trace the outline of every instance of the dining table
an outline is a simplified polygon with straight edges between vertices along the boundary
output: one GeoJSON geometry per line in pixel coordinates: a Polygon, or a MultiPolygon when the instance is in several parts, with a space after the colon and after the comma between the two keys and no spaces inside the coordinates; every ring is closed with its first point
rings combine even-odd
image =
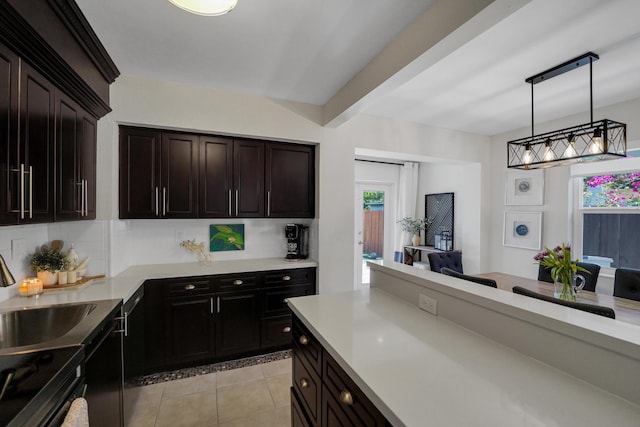
{"type": "MultiPolygon", "coordinates": [[[[592,304],[614,309],[617,320],[638,325],[640,326],[640,301],[633,300],[595,292],[582,290],[577,293],[576,298],[577,302],[592,304]]],[[[499,272],[490,272],[488,273],[477,274],[474,276],[496,280],[497,288],[511,293],[514,286],[519,286],[544,295],[554,297],[554,285],[551,283],[499,272]]]]}

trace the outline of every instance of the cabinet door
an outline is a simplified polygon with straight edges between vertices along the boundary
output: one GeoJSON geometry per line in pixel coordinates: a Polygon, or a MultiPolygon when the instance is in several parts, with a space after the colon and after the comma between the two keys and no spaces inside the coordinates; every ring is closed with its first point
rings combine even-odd
{"type": "Polygon", "coordinates": [[[156,218],[160,216],[161,210],[160,206],[161,196],[160,167],[161,133],[155,130],[138,128],[120,127],[120,180],[119,191],[120,195],[119,212],[120,218],[156,218]]]}
{"type": "Polygon", "coordinates": [[[219,293],[216,297],[216,356],[232,355],[257,350],[260,345],[259,290],[219,293]]]}
{"type": "Polygon", "coordinates": [[[20,222],[52,222],[54,218],[54,199],[53,195],[54,167],[53,157],[54,153],[54,86],[26,63],[22,62],[21,66],[20,99],[20,165],[24,167],[24,196],[19,204],[22,205],[20,222]]]}
{"type": "Polygon", "coordinates": [[[194,360],[202,360],[214,356],[214,339],[215,333],[213,319],[213,296],[197,296],[193,297],[173,298],[167,300],[165,316],[167,320],[166,331],[166,346],[167,363],[182,363],[194,360]]]}
{"type": "Polygon", "coordinates": [[[264,216],[264,143],[259,141],[243,140],[234,140],[234,183],[235,189],[233,210],[234,216],[241,217],[260,217],[264,216]]]}
{"type": "Polygon", "coordinates": [[[233,140],[224,138],[203,136],[200,139],[200,159],[199,170],[200,174],[199,189],[199,217],[231,217],[234,212],[232,204],[233,178],[233,140]]]}
{"type": "Polygon", "coordinates": [[[79,150],[79,167],[81,183],[84,182],[84,188],[81,184],[81,189],[84,193],[81,198],[81,219],[90,219],[96,219],[97,179],[96,165],[97,166],[97,127],[96,119],[87,112],[85,110],[81,116],[80,129],[81,134],[79,139],[80,143],[79,150]]]}
{"type": "Polygon", "coordinates": [[[18,192],[20,191],[19,178],[19,165],[17,135],[18,137],[18,112],[19,60],[17,56],[0,43],[0,224],[14,224],[18,223],[19,199],[18,192]]]}
{"type": "Polygon", "coordinates": [[[79,169],[79,156],[80,134],[79,127],[81,114],[78,105],[58,90],[56,96],[56,205],[56,220],[76,220],[80,215],[81,200],[84,184],[80,182],[79,169]]]}
{"type": "Polygon", "coordinates": [[[190,218],[197,217],[198,155],[198,135],[164,132],[162,136],[161,184],[161,200],[160,204],[162,208],[161,216],[172,218],[190,218]]]}
{"type": "Polygon", "coordinates": [[[314,218],[315,210],[314,147],[310,146],[292,144],[266,143],[266,168],[267,216],[271,217],[304,218],[314,218]]]}

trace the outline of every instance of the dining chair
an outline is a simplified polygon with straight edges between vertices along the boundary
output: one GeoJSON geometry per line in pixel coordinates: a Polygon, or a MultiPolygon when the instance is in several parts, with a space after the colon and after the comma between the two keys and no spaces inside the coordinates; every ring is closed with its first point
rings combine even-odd
{"type": "Polygon", "coordinates": [[[567,301],[559,299],[536,292],[520,286],[515,286],[511,289],[514,293],[526,296],[572,308],[598,315],[610,318],[615,320],[615,312],[612,308],[574,301],[567,301]]]}
{"type": "Polygon", "coordinates": [[[638,269],[624,268],[620,267],[616,269],[614,280],[614,285],[613,296],[640,301],[640,270],[638,269]]]}
{"type": "Polygon", "coordinates": [[[458,272],[446,267],[440,269],[440,273],[450,276],[473,282],[487,286],[497,288],[497,284],[495,280],[491,279],[478,277],[464,274],[458,272]]]}
{"type": "MultiPolygon", "coordinates": [[[[585,279],[585,285],[582,290],[585,290],[595,292],[597,282],[600,270],[600,266],[596,264],[580,262],[576,264],[581,267],[586,269],[590,273],[579,272],[585,279]]],[[[541,265],[540,264],[538,274],[538,280],[550,283],[553,283],[553,278],[552,280],[550,269],[549,269],[541,265]]]]}
{"type": "Polygon", "coordinates": [[[440,273],[442,268],[445,267],[455,271],[459,273],[463,273],[462,260],[462,256],[460,251],[444,251],[442,252],[432,252],[428,253],[428,258],[430,266],[431,271],[440,273]]]}

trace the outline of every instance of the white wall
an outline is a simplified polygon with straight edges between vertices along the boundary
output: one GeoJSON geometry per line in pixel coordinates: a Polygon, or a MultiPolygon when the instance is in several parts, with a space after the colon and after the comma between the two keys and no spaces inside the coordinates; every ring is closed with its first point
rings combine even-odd
{"type": "Polygon", "coordinates": [[[418,214],[423,217],[425,213],[425,195],[435,193],[454,192],[454,248],[463,251],[463,266],[464,272],[469,274],[478,273],[483,271],[481,256],[482,226],[482,206],[483,202],[482,193],[481,165],[477,163],[465,164],[442,163],[421,163],[419,172],[418,205],[418,214]]]}
{"type": "MultiPolygon", "coordinates": [[[[181,262],[191,255],[179,251],[174,231],[183,228],[186,238],[206,239],[209,221],[188,220],[118,221],[118,124],[143,125],[309,143],[318,143],[317,156],[318,191],[316,220],[312,223],[310,252],[319,262],[319,292],[334,292],[352,289],[353,283],[354,154],[357,147],[413,155],[489,164],[489,138],[450,130],[367,116],[358,116],[336,129],[320,127],[322,108],[308,105],[280,102],[258,97],[193,86],[125,76],[120,76],[111,87],[111,103],[113,111],[98,122],[98,184],[97,217],[102,223],[93,227],[80,224],[41,226],[29,236],[31,247],[59,236],[76,238],[80,255],[89,253],[97,266],[102,259],[110,276],[133,264],[148,263],[181,262]]],[[[235,252],[214,257],[241,257],[249,254],[264,257],[280,256],[285,253],[279,221],[257,220],[246,222],[248,240],[257,242],[256,247],[242,254],[235,252]]],[[[0,234],[2,244],[0,250],[6,252],[11,232],[5,227],[0,234]]],[[[479,244],[486,240],[482,230],[479,244]]],[[[26,227],[16,227],[18,235],[26,227]]],[[[21,275],[25,271],[12,266],[21,275]]]]}
{"type": "MultiPolygon", "coordinates": [[[[533,278],[537,277],[537,267],[532,258],[538,251],[521,249],[503,246],[503,211],[508,210],[543,211],[542,235],[542,246],[553,247],[560,243],[572,241],[569,209],[572,203],[569,195],[570,181],[570,167],[553,167],[545,169],[545,190],[543,206],[505,206],[504,201],[506,166],[507,162],[506,147],[508,141],[530,135],[530,127],[492,137],[491,154],[493,164],[489,180],[492,191],[487,193],[487,198],[494,207],[490,216],[490,249],[491,257],[489,265],[491,271],[498,271],[533,278]]],[[[640,99],[631,101],[600,109],[594,111],[594,120],[605,118],[626,123],[629,147],[637,147],[640,140],[640,99]]],[[[541,133],[589,122],[588,113],[583,113],[546,123],[536,124],[536,132],[541,133]]],[[[597,290],[610,293],[612,289],[611,277],[601,274],[603,283],[599,280],[597,290]]]]}

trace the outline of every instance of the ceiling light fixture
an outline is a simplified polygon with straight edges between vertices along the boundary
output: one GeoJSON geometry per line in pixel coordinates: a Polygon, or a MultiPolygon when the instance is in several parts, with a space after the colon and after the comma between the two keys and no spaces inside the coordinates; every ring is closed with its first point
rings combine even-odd
{"type": "Polygon", "coordinates": [[[225,14],[234,9],[237,4],[238,0],[168,0],[173,4],[178,7],[191,13],[207,16],[216,16],[225,14]]]}
{"type": "Polygon", "coordinates": [[[576,163],[612,159],[626,157],[626,124],[606,119],[593,122],[593,75],[592,68],[593,62],[599,59],[599,55],[590,52],[528,78],[524,81],[531,84],[531,136],[508,142],[508,157],[507,164],[508,168],[533,169],[567,165],[576,163]],[[551,132],[535,135],[534,130],[534,85],[587,64],[590,68],[590,105],[591,119],[590,123],[575,126],[551,132]]]}

